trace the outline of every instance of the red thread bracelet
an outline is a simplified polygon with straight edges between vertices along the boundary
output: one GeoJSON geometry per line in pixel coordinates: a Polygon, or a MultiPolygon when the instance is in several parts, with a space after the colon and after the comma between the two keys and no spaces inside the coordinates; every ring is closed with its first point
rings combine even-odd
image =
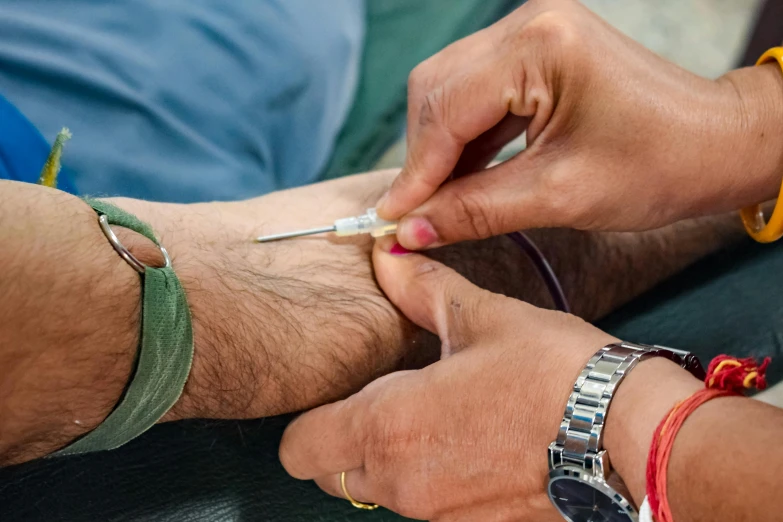
{"type": "Polygon", "coordinates": [[[667,474],[669,460],[676,436],[688,416],[700,406],[716,397],[741,395],[745,389],[755,388],[762,390],[766,388],[765,372],[771,360],[768,356],[758,366],[754,358],[737,359],[726,355],[720,355],[710,362],[705,380],[705,388],[695,393],[687,399],[675,405],[658,426],[654,434],[647,462],[646,481],[647,498],[653,515],[658,522],[674,522],[667,496],[667,474]]]}

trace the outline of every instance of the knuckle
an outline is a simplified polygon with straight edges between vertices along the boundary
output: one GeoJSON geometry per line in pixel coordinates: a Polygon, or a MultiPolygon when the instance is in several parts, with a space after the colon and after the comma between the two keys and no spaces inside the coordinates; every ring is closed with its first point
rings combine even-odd
{"type": "Polygon", "coordinates": [[[478,190],[472,190],[468,191],[455,191],[453,194],[453,206],[457,213],[457,230],[463,230],[466,226],[472,238],[479,239],[487,238],[498,234],[498,220],[491,201],[484,191],[478,190]]]}
{"type": "Polygon", "coordinates": [[[417,92],[419,90],[429,83],[430,73],[431,69],[430,62],[431,59],[427,59],[414,67],[409,74],[407,85],[409,94],[417,92]]]}
{"type": "Polygon", "coordinates": [[[381,395],[370,404],[367,410],[367,424],[369,428],[368,432],[369,442],[368,446],[372,448],[385,448],[390,440],[394,439],[395,430],[393,421],[394,417],[388,415],[388,408],[382,399],[381,395]]]}
{"type": "Polygon", "coordinates": [[[433,86],[421,85],[412,87],[409,82],[409,93],[409,104],[418,104],[419,111],[417,124],[421,127],[428,127],[457,144],[463,145],[472,139],[470,132],[463,129],[458,124],[461,105],[463,99],[474,99],[487,87],[481,78],[473,78],[466,76],[457,87],[452,81],[433,86]],[[427,93],[421,96],[418,92],[427,93]],[[412,91],[417,94],[411,96],[412,91]]]}
{"type": "Polygon", "coordinates": [[[394,450],[393,445],[397,437],[393,424],[384,419],[382,415],[370,414],[369,424],[371,428],[368,435],[367,443],[365,444],[366,452],[364,456],[364,465],[367,473],[374,474],[381,476],[394,465],[394,450]]]}
{"type": "Polygon", "coordinates": [[[418,445],[422,438],[422,421],[421,412],[413,404],[408,407],[400,407],[400,402],[394,391],[382,391],[368,410],[368,421],[370,426],[371,438],[366,445],[368,449],[365,455],[365,469],[368,474],[378,477],[392,478],[392,482],[385,482],[388,486],[388,497],[385,505],[403,516],[420,519],[430,519],[434,514],[435,499],[419,467],[421,460],[415,456],[420,452],[418,445]]]}
{"type": "Polygon", "coordinates": [[[369,472],[395,469],[405,457],[411,445],[413,435],[414,422],[410,408],[400,408],[398,402],[385,391],[379,394],[368,410],[368,421],[369,429],[367,445],[368,453],[365,460],[365,466],[369,472]]]}
{"type": "Polygon", "coordinates": [[[562,9],[554,9],[545,11],[537,15],[525,25],[518,35],[519,37],[527,42],[534,41],[539,42],[548,47],[553,47],[563,49],[571,49],[579,43],[578,28],[577,24],[568,12],[562,9]]]}
{"type": "Polygon", "coordinates": [[[423,126],[428,125],[443,125],[445,121],[445,112],[446,112],[444,99],[446,94],[442,85],[429,91],[423,98],[419,119],[419,124],[423,126]]]}

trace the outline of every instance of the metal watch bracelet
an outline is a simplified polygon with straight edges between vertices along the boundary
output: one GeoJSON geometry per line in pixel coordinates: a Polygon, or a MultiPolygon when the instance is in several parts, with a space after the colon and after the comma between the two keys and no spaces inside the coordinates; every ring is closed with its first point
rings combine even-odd
{"type": "Polygon", "coordinates": [[[688,352],[659,346],[641,345],[624,342],[605,346],[591,358],[575,383],[571,394],[555,441],[549,447],[550,469],[567,464],[575,465],[599,473],[607,471],[607,458],[603,449],[602,434],[608,408],[617,388],[628,373],[641,361],[650,357],[663,357],[678,364],[698,378],[704,379],[704,371],[697,358],[688,352]]]}

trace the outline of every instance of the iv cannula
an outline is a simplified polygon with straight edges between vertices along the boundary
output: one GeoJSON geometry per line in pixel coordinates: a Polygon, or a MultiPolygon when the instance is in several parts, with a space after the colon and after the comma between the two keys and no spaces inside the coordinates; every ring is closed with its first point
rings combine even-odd
{"type": "Polygon", "coordinates": [[[367,210],[366,214],[339,219],[331,226],[309,229],[292,232],[261,236],[255,239],[256,242],[261,243],[285,239],[333,232],[338,236],[342,237],[360,234],[369,234],[374,237],[378,237],[395,233],[397,228],[397,223],[383,220],[378,217],[374,207],[367,210]]]}

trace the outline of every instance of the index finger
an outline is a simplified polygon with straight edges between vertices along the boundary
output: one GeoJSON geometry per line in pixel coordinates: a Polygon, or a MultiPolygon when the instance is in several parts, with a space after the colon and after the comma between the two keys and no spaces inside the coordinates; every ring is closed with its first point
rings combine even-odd
{"type": "MultiPolygon", "coordinates": [[[[511,64],[504,64],[506,57],[498,56],[488,63],[456,76],[451,77],[424,97],[419,110],[419,117],[414,129],[409,129],[409,145],[403,169],[393,183],[387,195],[377,204],[378,213],[386,219],[396,219],[418,207],[433,195],[454,169],[466,145],[499,123],[514,108],[520,105],[521,94],[516,87],[525,83],[512,81],[511,64]]],[[[512,74],[522,74],[517,70],[512,74]]]]}
{"type": "Polygon", "coordinates": [[[364,462],[363,407],[362,400],[357,400],[357,396],[320,407],[303,414],[292,422],[285,431],[280,446],[279,455],[281,462],[288,473],[298,479],[311,479],[362,467],[364,462]]]}
{"type": "Polygon", "coordinates": [[[373,403],[390,382],[414,373],[413,370],[395,372],[378,378],[356,394],[344,400],[322,406],[305,413],[296,419],[287,427],[282,439],[279,452],[280,459],[285,469],[291,476],[301,479],[312,479],[364,467],[366,442],[373,428],[371,412],[373,403]]]}

